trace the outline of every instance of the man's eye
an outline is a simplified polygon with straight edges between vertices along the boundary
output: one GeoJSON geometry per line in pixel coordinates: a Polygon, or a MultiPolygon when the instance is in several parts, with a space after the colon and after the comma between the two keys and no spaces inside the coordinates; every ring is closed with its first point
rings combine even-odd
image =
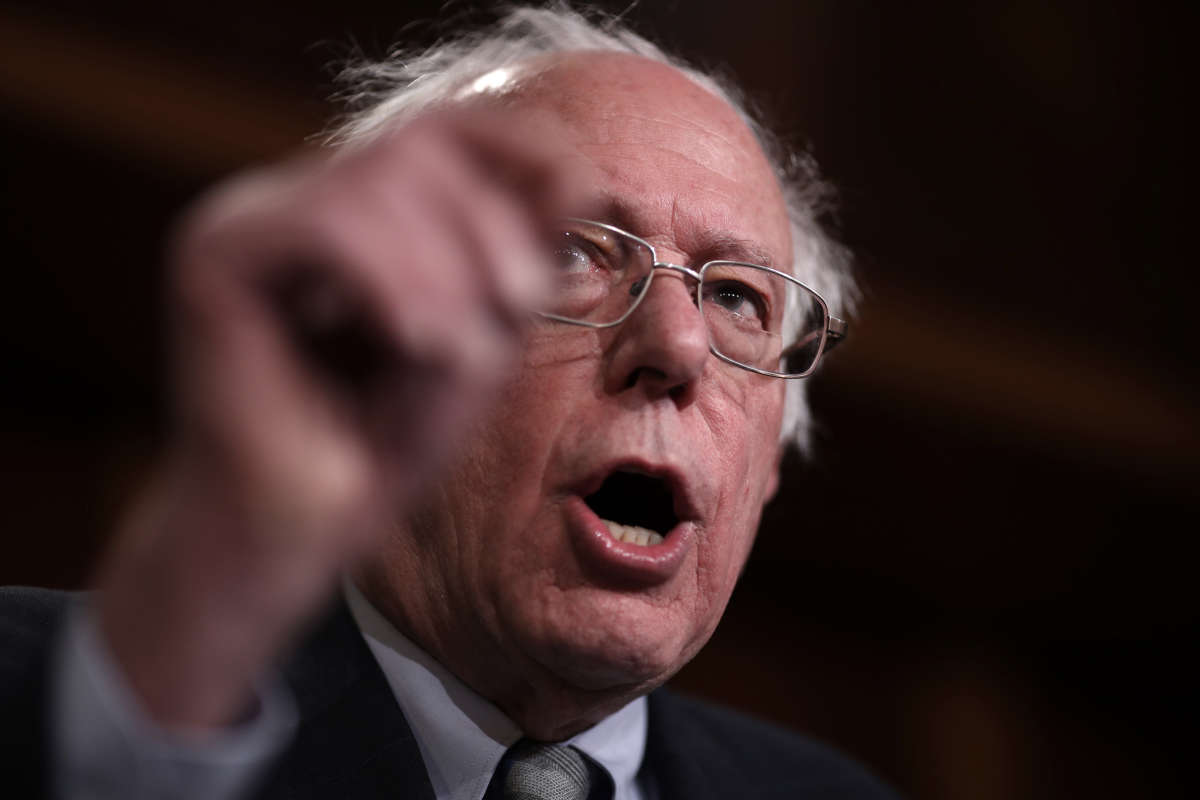
{"type": "Polygon", "coordinates": [[[613,241],[609,238],[596,239],[584,233],[568,230],[559,233],[551,246],[552,263],[557,267],[559,276],[579,276],[613,270],[618,264],[619,260],[613,250],[613,241]]]}
{"type": "Polygon", "coordinates": [[[585,250],[571,242],[563,242],[554,248],[552,255],[552,262],[561,274],[581,274],[589,272],[597,268],[594,260],[585,250]]]}
{"type": "Polygon", "coordinates": [[[747,319],[759,319],[763,318],[765,306],[762,298],[758,292],[745,284],[735,281],[722,281],[710,287],[706,286],[704,295],[705,301],[716,305],[728,312],[747,319]]]}

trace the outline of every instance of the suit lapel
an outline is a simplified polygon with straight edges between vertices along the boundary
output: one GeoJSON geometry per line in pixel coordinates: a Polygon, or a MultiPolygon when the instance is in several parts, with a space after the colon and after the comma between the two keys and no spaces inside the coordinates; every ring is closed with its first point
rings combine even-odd
{"type": "Polygon", "coordinates": [[[434,794],[417,743],[386,681],[340,596],[329,614],[304,641],[285,671],[299,705],[300,721],[296,737],[268,779],[262,797],[273,800],[332,797],[365,800],[406,798],[434,800],[434,794]]]}
{"type": "Polygon", "coordinates": [[[693,722],[680,713],[673,695],[661,689],[648,695],[648,727],[646,753],[642,769],[649,772],[649,781],[656,789],[656,797],[660,800],[702,800],[742,796],[737,790],[730,794],[727,784],[727,772],[723,767],[725,760],[720,752],[713,752],[705,738],[696,735],[693,722]]]}

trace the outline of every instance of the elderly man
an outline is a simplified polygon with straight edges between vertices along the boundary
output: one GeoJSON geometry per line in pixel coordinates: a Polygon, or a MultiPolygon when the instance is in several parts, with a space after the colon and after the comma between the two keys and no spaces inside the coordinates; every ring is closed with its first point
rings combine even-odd
{"type": "Polygon", "coordinates": [[[100,592],[71,610],[49,593],[14,592],[5,601],[7,731],[36,719],[21,735],[28,780],[69,797],[438,797],[884,797],[888,791],[843,759],[794,735],[656,690],[700,649],[716,626],[753,543],[762,507],[775,491],[781,446],[802,436],[806,417],[800,383],[843,330],[828,306],[844,292],[836,251],[812,220],[813,174],[789,175],[724,89],[607,22],[597,26],[568,11],[514,10],[493,31],[360,71],[362,84],[382,91],[341,130],[335,154],[264,169],[214,191],[182,224],[171,249],[176,425],[169,455],[100,572],[100,592]]]}

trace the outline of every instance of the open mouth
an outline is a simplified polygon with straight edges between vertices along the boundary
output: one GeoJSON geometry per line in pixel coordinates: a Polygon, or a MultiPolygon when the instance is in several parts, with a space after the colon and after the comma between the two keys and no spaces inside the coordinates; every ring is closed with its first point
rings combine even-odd
{"type": "Polygon", "coordinates": [[[670,485],[664,478],[626,470],[616,470],[608,476],[597,491],[585,497],[584,501],[605,525],[614,540],[636,545],[651,546],[662,543],[668,532],[678,524],[679,518],[675,511],[675,497],[670,485]]]}

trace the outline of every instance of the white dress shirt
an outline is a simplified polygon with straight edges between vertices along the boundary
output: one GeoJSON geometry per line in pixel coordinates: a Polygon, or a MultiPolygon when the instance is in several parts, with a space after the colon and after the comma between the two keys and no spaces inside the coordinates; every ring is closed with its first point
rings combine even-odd
{"type": "MultiPolygon", "coordinates": [[[[360,631],[379,664],[415,736],[437,800],[481,800],[504,752],[522,736],[519,727],[496,707],[469,688],[432,657],[401,635],[348,580],[345,585],[346,599],[360,631]]],[[[615,800],[645,800],[646,794],[636,778],[645,752],[647,728],[647,703],[643,696],[591,728],[566,741],[605,768],[614,779],[615,800]]]]}

